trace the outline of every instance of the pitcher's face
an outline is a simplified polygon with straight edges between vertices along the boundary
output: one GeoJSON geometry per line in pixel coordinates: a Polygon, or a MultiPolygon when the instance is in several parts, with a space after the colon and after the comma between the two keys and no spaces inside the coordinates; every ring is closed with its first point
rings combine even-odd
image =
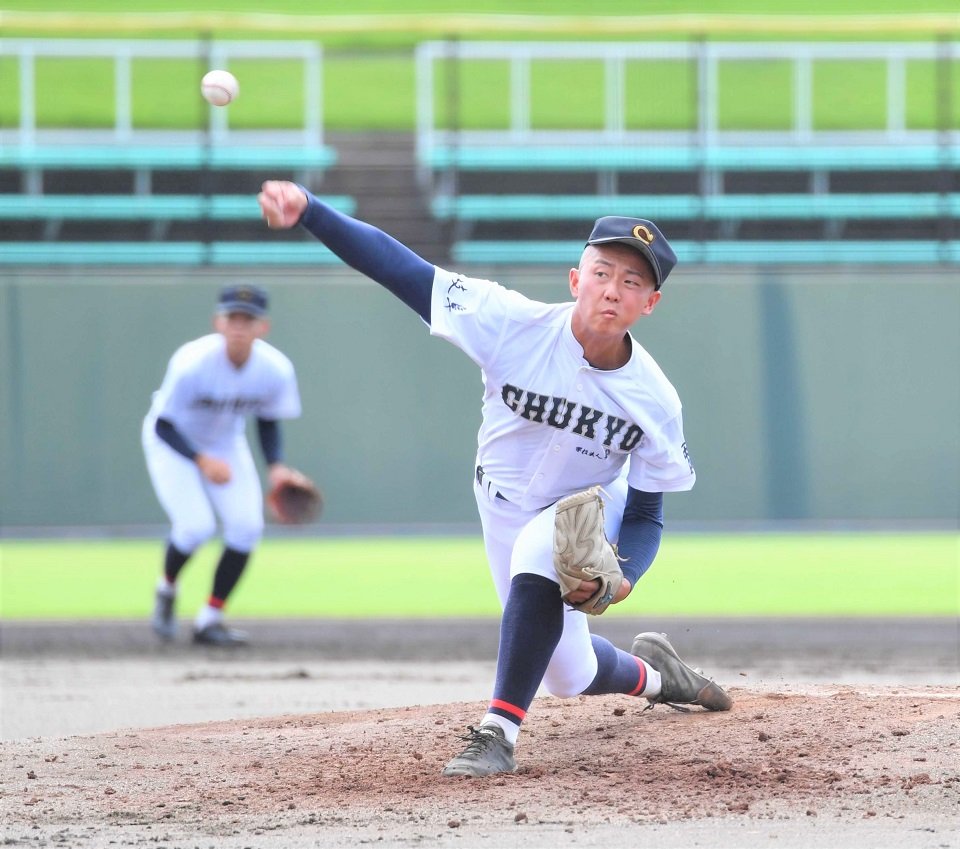
{"type": "Polygon", "coordinates": [[[656,290],[655,278],[649,262],[637,251],[619,242],[602,245],[589,246],[584,250],[579,267],[570,271],[570,289],[577,302],[574,312],[575,322],[588,332],[603,336],[622,336],[641,317],[650,314],[660,299],[660,292],[656,290]]]}

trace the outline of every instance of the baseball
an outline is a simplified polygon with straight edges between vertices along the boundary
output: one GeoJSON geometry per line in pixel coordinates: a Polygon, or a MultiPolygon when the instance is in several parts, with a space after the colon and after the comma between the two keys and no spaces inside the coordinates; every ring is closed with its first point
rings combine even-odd
{"type": "Polygon", "coordinates": [[[235,76],[226,70],[212,70],[203,76],[201,83],[201,91],[204,98],[214,106],[226,106],[238,97],[239,91],[239,84],[235,76]]]}

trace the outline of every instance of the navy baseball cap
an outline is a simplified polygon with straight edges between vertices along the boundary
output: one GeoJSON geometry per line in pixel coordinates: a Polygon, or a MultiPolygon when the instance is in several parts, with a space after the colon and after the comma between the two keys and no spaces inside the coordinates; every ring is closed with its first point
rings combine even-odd
{"type": "Polygon", "coordinates": [[[218,300],[218,312],[224,314],[237,312],[245,313],[258,318],[266,314],[268,306],[268,300],[267,293],[260,287],[242,284],[243,285],[230,285],[221,290],[218,300]]]}
{"type": "Polygon", "coordinates": [[[660,230],[651,220],[616,216],[607,216],[597,219],[587,242],[588,245],[598,245],[616,242],[625,244],[639,251],[650,263],[654,271],[656,290],[660,289],[664,281],[677,262],[677,256],[660,230]]]}

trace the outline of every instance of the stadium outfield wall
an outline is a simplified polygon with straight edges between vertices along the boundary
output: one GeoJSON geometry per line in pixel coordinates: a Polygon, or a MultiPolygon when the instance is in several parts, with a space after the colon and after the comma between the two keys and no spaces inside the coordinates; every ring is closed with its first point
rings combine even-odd
{"type": "MultiPolygon", "coordinates": [[[[470,484],[481,398],[480,372],[464,355],[429,335],[421,320],[377,286],[342,268],[270,269],[0,269],[0,430],[2,527],[153,525],[164,521],[145,472],[140,446],[140,423],[171,353],[181,343],[208,331],[216,289],[228,280],[264,283],[273,296],[271,341],[291,356],[298,369],[305,415],[285,429],[289,460],[319,480],[327,496],[325,521],[335,525],[396,524],[462,525],[476,518],[470,484]]],[[[801,520],[955,522],[960,512],[960,386],[958,382],[960,297],[955,270],[848,267],[678,269],[653,317],[641,320],[635,333],[676,384],[684,403],[686,432],[700,480],[692,493],[667,497],[671,519],[710,522],[801,520]]],[[[497,279],[543,301],[568,298],[565,268],[472,268],[460,270],[497,279]]]]}

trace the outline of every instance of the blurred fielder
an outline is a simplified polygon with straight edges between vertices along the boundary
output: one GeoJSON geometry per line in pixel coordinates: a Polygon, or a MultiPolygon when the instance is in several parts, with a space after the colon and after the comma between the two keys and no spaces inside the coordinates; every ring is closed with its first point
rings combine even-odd
{"type": "Polygon", "coordinates": [[[246,643],[247,635],[224,624],[223,609],[263,532],[263,491],[245,433],[246,417],[256,416],[259,439],[272,487],[299,475],[282,462],[282,441],[279,420],[299,417],[301,406],[294,368],[288,357],[262,339],[269,330],[267,294],[258,287],[239,285],[222,289],[214,319],[215,332],[185,344],[174,353],[142,427],[142,440],[148,471],[159,501],[172,522],[161,575],[157,586],[152,628],[161,639],[170,640],[176,636],[175,603],[179,573],[197,548],[216,533],[218,518],[222,522],[224,546],[214,577],[211,595],[194,620],[193,641],[203,645],[234,646],[246,643]]]}

